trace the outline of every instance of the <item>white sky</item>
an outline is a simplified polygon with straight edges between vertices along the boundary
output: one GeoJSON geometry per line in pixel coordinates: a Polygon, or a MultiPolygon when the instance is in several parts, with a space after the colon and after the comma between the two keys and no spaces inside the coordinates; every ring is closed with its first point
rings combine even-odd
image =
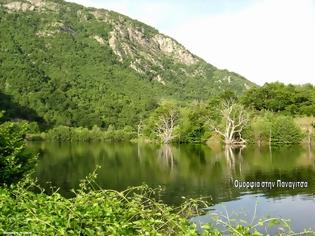
{"type": "Polygon", "coordinates": [[[154,27],[163,33],[174,38],[192,52],[220,69],[225,68],[240,74],[252,81],[261,85],[266,82],[278,81],[297,84],[308,83],[315,84],[315,0],[191,0],[132,0],[70,0],[83,5],[113,10],[137,19],[154,27]]]}

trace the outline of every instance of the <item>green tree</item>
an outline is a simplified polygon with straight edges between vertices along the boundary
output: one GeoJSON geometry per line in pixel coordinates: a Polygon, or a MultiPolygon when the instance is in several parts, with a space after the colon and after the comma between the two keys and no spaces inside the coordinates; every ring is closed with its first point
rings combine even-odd
{"type": "Polygon", "coordinates": [[[281,116],[277,116],[272,119],[271,130],[271,140],[272,144],[296,144],[301,142],[303,137],[300,129],[295,123],[292,117],[291,117],[280,115],[281,116]]]}
{"type": "Polygon", "coordinates": [[[248,132],[246,136],[252,136],[248,138],[251,142],[256,143],[259,145],[266,144],[270,141],[270,136],[272,125],[272,113],[266,112],[265,113],[261,115],[257,115],[251,119],[250,124],[249,130],[245,130],[248,132]]]}
{"type": "Polygon", "coordinates": [[[188,104],[180,109],[180,116],[178,134],[178,138],[180,142],[189,143],[200,143],[206,141],[210,135],[210,133],[206,127],[205,124],[209,117],[210,116],[208,108],[209,108],[205,103],[201,102],[194,101],[194,102],[188,104]]]}

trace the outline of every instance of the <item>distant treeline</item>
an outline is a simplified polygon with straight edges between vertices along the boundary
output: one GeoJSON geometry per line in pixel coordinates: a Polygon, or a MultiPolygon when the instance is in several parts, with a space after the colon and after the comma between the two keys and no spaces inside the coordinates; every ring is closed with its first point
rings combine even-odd
{"type": "Polygon", "coordinates": [[[243,104],[247,107],[251,107],[258,111],[263,110],[267,110],[273,112],[280,112],[283,114],[290,115],[315,116],[315,88],[312,84],[298,85],[285,85],[282,83],[277,82],[275,83],[266,83],[264,86],[250,89],[240,99],[243,104]]]}
{"type": "MultiPolygon", "coordinates": [[[[41,131],[36,122],[30,122],[30,129],[28,138],[33,139],[41,139],[52,140],[61,142],[68,141],[85,141],[89,142],[96,141],[121,141],[138,140],[150,142],[204,143],[212,137],[212,140],[220,140],[214,130],[213,123],[218,127],[224,128],[225,122],[225,118],[222,114],[222,103],[228,101],[243,108],[248,117],[248,121],[240,133],[247,143],[270,144],[289,144],[305,142],[313,142],[315,121],[314,117],[315,107],[315,88],[311,85],[296,86],[278,83],[266,84],[259,88],[252,88],[240,97],[236,96],[232,91],[225,91],[221,95],[215,96],[206,101],[193,101],[163,100],[151,107],[152,111],[148,111],[143,119],[134,120],[122,128],[113,121],[111,125],[105,127],[93,122],[93,119],[90,120],[89,127],[74,127],[67,125],[54,125],[47,129],[41,131]]],[[[10,118],[15,113],[10,110],[10,118]]]]}

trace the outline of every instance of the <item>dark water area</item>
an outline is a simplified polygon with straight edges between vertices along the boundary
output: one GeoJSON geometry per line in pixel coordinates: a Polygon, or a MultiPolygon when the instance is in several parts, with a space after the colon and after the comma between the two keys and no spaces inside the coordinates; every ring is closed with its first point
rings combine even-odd
{"type": "MultiPolygon", "coordinates": [[[[123,190],[130,186],[137,186],[145,183],[151,187],[163,186],[165,190],[161,198],[167,203],[176,205],[183,201],[183,197],[188,198],[204,197],[212,202],[208,214],[192,219],[198,223],[209,222],[212,213],[217,213],[244,214],[243,218],[251,220],[255,211],[255,218],[268,216],[292,219],[292,227],[298,231],[310,227],[315,231],[315,150],[298,146],[282,148],[266,148],[248,147],[242,150],[230,150],[219,147],[212,149],[205,145],[162,145],[119,143],[97,143],[91,144],[87,143],[57,144],[42,142],[40,143],[31,143],[29,147],[40,154],[36,172],[39,184],[49,192],[52,186],[60,188],[59,192],[66,197],[74,196],[71,190],[78,188],[80,181],[99,166],[97,182],[101,188],[123,190]],[[265,187],[242,188],[236,186],[236,182],[241,183],[266,183],[265,187]],[[289,182],[303,182],[307,185],[295,187],[285,186],[289,182]],[[275,183],[274,187],[268,187],[266,182],[275,183]],[[277,186],[278,181],[282,181],[283,186],[277,186]]],[[[235,219],[242,217],[235,215],[235,219]]]]}

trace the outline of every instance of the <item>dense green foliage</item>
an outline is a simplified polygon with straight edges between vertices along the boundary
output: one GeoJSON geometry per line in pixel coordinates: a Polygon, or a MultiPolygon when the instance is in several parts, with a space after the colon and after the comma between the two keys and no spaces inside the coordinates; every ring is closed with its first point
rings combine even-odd
{"type": "MultiPolygon", "coordinates": [[[[204,62],[191,66],[178,63],[167,57],[161,52],[155,52],[153,60],[163,64],[163,70],[157,65],[152,65],[144,74],[130,68],[131,58],[121,62],[109,45],[110,32],[117,26],[124,23],[123,27],[142,31],[146,40],[150,41],[154,35],[158,33],[155,29],[114,12],[102,11],[109,20],[100,20],[91,13],[95,10],[74,4],[61,1],[53,1],[59,4],[55,11],[48,10],[18,11],[8,12],[4,6],[0,4],[0,92],[1,100],[0,105],[13,117],[35,120],[54,126],[61,125],[76,127],[80,126],[90,128],[96,125],[102,128],[108,128],[111,124],[120,129],[127,125],[135,127],[139,120],[145,118],[157,105],[161,98],[173,98],[181,100],[205,99],[223,89],[230,87],[238,93],[244,90],[244,83],[252,84],[236,74],[226,71],[221,71],[204,62]],[[152,67],[156,68],[154,73],[161,73],[167,82],[166,86],[152,79],[152,67]],[[207,77],[193,78],[185,74],[182,69],[192,73],[196,70],[207,77]],[[100,43],[95,40],[96,35],[103,39],[105,43],[100,43]],[[230,84],[222,78],[231,77],[230,84]],[[2,99],[2,96],[13,96],[9,99],[2,99]]],[[[131,39],[120,43],[126,43],[136,52],[144,67],[150,62],[149,58],[141,58],[141,51],[146,49],[140,48],[131,39]]]]}
{"type": "MultiPolygon", "coordinates": [[[[122,127],[127,124],[131,124],[149,108],[150,96],[157,93],[151,88],[155,85],[146,80],[141,80],[135,72],[122,66],[118,65],[109,49],[100,50],[99,45],[91,40],[87,41],[86,31],[77,31],[75,39],[71,34],[64,32],[53,38],[43,38],[34,36],[37,30],[50,22],[58,22],[58,20],[69,21],[70,28],[79,23],[72,16],[47,14],[47,20],[38,14],[32,13],[7,14],[0,10],[1,18],[1,62],[0,85],[2,91],[13,96],[15,101],[21,105],[33,109],[50,124],[91,127],[95,125],[106,127],[112,124],[122,127]]],[[[84,26],[76,25],[79,29],[84,26]]],[[[106,32],[106,27],[101,30],[106,32]]],[[[92,27],[92,23],[86,28],[92,27]]]]}
{"type": "MultiPolygon", "coordinates": [[[[177,103],[173,101],[167,101],[160,104],[143,123],[143,135],[150,140],[162,141],[156,131],[157,127],[161,126],[161,117],[165,116],[169,118],[171,110],[175,115],[173,137],[172,142],[187,143],[203,143],[216,134],[214,127],[223,130],[226,125],[226,119],[222,113],[223,109],[222,105],[227,98],[234,106],[234,113],[231,113],[231,117],[237,122],[239,118],[241,108],[244,109],[242,104],[237,103],[237,98],[233,98],[230,94],[224,93],[220,96],[214,97],[207,102],[177,103]]],[[[241,135],[248,143],[269,144],[275,145],[288,144],[297,144],[302,142],[303,138],[307,136],[309,132],[314,133],[314,126],[315,120],[311,116],[307,125],[301,125],[291,116],[280,113],[274,113],[266,111],[258,111],[247,109],[242,112],[248,113],[243,117],[248,117],[248,121],[244,125],[241,135]]],[[[314,140],[312,135],[311,140],[314,140]]]]}
{"type": "Polygon", "coordinates": [[[35,235],[41,234],[58,235],[164,235],[177,234],[196,235],[195,229],[182,215],[178,214],[170,207],[164,204],[154,200],[153,191],[146,187],[142,187],[130,189],[123,192],[118,192],[110,190],[91,191],[87,192],[80,190],[77,193],[75,198],[67,199],[56,193],[49,196],[43,193],[36,194],[28,191],[23,186],[11,189],[0,189],[0,209],[1,213],[0,218],[1,225],[0,232],[30,232],[35,235]]]}
{"type": "MultiPolygon", "coordinates": [[[[7,122],[0,124],[0,185],[5,184],[9,184],[14,182],[20,179],[29,169],[33,167],[35,160],[35,156],[30,152],[26,149],[24,141],[25,134],[28,128],[27,123],[20,123],[7,122]]],[[[0,116],[2,116],[1,112],[0,116]]]]}
{"type": "Polygon", "coordinates": [[[201,102],[193,102],[184,107],[181,110],[181,118],[179,122],[178,141],[184,143],[202,143],[206,141],[209,137],[212,131],[207,127],[206,123],[210,116],[211,112],[209,105],[201,102]]]}
{"type": "MultiPolygon", "coordinates": [[[[275,114],[269,112],[265,112],[252,118],[251,122],[245,131],[245,134],[248,141],[252,143],[265,144],[279,145],[286,144],[297,144],[301,142],[303,137],[302,130],[296,123],[292,117],[283,115],[275,114]]],[[[304,137],[306,134],[304,132],[304,137]]]]}
{"type": "Polygon", "coordinates": [[[303,85],[285,85],[282,83],[276,82],[274,83],[267,83],[263,86],[250,89],[240,98],[241,103],[245,105],[249,109],[254,109],[254,114],[250,122],[250,126],[246,131],[247,138],[250,142],[278,144],[285,144],[300,143],[303,138],[309,139],[305,142],[310,142],[314,141],[315,113],[315,87],[309,84],[303,85]],[[303,116],[309,116],[309,118],[303,118],[303,116]]]}
{"type": "Polygon", "coordinates": [[[157,131],[164,123],[169,118],[173,115],[174,130],[172,136],[172,142],[186,143],[198,143],[205,142],[210,135],[209,128],[205,125],[211,114],[211,110],[209,104],[202,102],[194,101],[190,103],[186,102],[179,102],[173,101],[167,100],[169,101],[162,101],[159,105],[154,111],[150,113],[149,117],[143,121],[142,125],[141,134],[151,140],[162,141],[160,137],[158,136],[157,131]]]}
{"type": "Polygon", "coordinates": [[[285,85],[282,83],[277,82],[275,83],[267,83],[261,87],[256,87],[248,90],[242,98],[242,103],[248,107],[252,107],[257,110],[266,110],[274,112],[281,112],[290,115],[300,115],[315,116],[315,87],[309,84],[303,85],[304,86],[285,85]]]}
{"type": "Polygon", "coordinates": [[[57,126],[57,127],[50,129],[47,133],[42,135],[42,138],[53,141],[64,142],[80,142],[85,141],[83,142],[102,141],[117,141],[115,142],[124,141],[129,141],[137,136],[136,135],[132,128],[127,126],[123,129],[119,130],[115,130],[111,125],[107,130],[103,130],[96,126],[93,126],[92,129],[84,128],[81,127],[75,128],[63,126],[57,126]]]}
{"type": "MultiPolygon", "coordinates": [[[[90,129],[82,127],[57,126],[40,135],[29,135],[30,140],[37,138],[60,142],[71,141],[85,141],[89,142],[96,141],[126,141],[135,140],[149,142],[163,142],[163,138],[159,134],[159,130],[166,122],[170,122],[168,119],[173,116],[174,127],[170,138],[170,142],[183,143],[203,143],[216,134],[214,127],[223,130],[226,124],[226,119],[222,116],[220,102],[215,98],[207,102],[202,102],[182,103],[174,101],[165,101],[158,105],[158,107],[151,112],[147,118],[140,121],[135,128],[131,126],[126,126],[122,129],[116,129],[111,124],[107,129],[101,128],[95,125],[90,129]]],[[[278,145],[285,144],[297,144],[302,142],[311,132],[310,140],[313,141],[314,125],[315,120],[311,116],[307,124],[301,124],[295,119],[290,116],[279,113],[275,113],[263,111],[258,112],[249,109],[245,110],[249,119],[241,133],[242,137],[249,143],[266,144],[278,145]]],[[[235,103],[235,114],[233,119],[238,120],[238,107],[243,107],[242,105],[235,103]]]]}
{"type": "Polygon", "coordinates": [[[295,124],[293,118],[285,116],[278,116],[273,119],[271,129],[271,142],[277,144],[287,144],[298,143],[302,140],[302,136],[300,128],[295,124]]]}

